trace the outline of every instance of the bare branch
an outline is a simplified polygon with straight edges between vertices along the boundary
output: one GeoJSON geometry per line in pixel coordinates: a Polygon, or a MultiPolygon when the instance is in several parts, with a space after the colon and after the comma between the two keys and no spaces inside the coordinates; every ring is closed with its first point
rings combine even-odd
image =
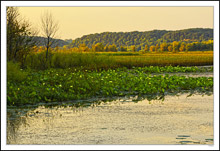
{"type": "Polygon", "coordinates": [[[46,11],[41,17],[41,25],[42,35],[45,37],[44,42],[45,45],[47,49],[46,52],[46,61],[47,59],[49,48],[50,48],[53,43],[54,45],[55,40],[54,39],[56,38],[56,34],[59,28],[58,22],[56,21],[55,20],[53,16],[50,12],[46,11]]]}

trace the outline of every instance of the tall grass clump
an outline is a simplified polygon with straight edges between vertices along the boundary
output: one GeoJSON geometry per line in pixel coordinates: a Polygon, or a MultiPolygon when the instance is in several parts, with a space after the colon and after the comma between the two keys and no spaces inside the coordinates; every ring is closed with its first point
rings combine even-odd
{"type": "Polygon", "coordinates": [[[7,81],[10,82],[21,82],[25,80],[27,76],[27,72],[26,72],[21,69],[20,70],[20,65],[18,63],[8,62],[7,63],[7,81]]]}

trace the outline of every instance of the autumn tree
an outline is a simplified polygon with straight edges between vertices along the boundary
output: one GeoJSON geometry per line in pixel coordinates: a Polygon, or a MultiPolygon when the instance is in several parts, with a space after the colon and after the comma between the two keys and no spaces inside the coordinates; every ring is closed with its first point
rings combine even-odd
{"type": "Polygon", "coordinates": [[[173,41],[173,52],[177,52],[179,49],[179,42],[175,41],[173,41]]]}
{"type": "Polygon", "coordinates": [[[160,46],[160,51],[163,52],[168,50],[168,46],[167,43],[162,43],[160,46]]]}
{"type": "Polygon", "coordinates": [[[184,42],[182,42],[180,46],[179,51],[181,52],[185,51],[185,49],[186,43],[184,42]]]}
{"type": "Polygon", "coordinates": [[[145,45],[144,51],[145,53],[149,51],[149,49],[148,45],[145,45]]]}
{"type": "Polygon", "coordinates": [[[150,47],[150,51],[153,52],[155,51],[155,46],[153,45],[151,46],[150,47]]]}

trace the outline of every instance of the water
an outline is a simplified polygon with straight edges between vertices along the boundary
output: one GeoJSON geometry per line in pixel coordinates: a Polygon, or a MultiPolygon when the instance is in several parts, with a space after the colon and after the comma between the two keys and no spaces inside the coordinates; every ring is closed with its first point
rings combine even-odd
{"type": "Polygon", "coordinates": [[[43,105],[36,108],[8,108],[7,113],[7,144],[213,144],[213,95],[209,96],[193,95],[188,98],[186,93],[179,96],[166,96],[164,101],[158,100],[153,100],[150,102],[147,100],[140,101],[136,103],[129,100],[125,101],[119,100],[99,104],[87,107],[59,107],[45,108],[43,105]]]}
{"type": "MultiPolygon", "coordinates": [[[[169,73],[169,76],[177,75],[178,76],[195,77],[196,78],[197,77],[201,77],[201,73],[195,73],[197,72],[193,73],[169,73]]],[[[211,72],[204,72],[203,74],[202,72],[202,77],[213,77],[213,73],[211,72]]],[[[152,76],[155,75],[164,75],[165,77],[165,74],[163,73],[155,73],[151,74],[152,76]]]]}

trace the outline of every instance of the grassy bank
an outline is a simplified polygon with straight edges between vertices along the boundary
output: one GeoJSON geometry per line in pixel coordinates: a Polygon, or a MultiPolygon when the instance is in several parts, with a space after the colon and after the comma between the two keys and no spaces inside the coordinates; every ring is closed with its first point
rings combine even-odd
{"type": "Polygon", "coordinates": [[[151,76],[150,73],[159,72],[178,72],[201,72],[206,71],[195,67],[164,67],[166,68],[158,67],[143,68],[134,68],[131,70],[126,68],[110,69],[97,72],[98,71],[85,70],[85,71],[74,69],[53,69],[31,72],[28,73],[25,80],[15,81],[8,79],[7,88],[7,106],[16,106],[30,104],[34,104],[42,102],[60,102],[72,100],[73,102],[80,99],[86,99],[96,97],[103,97],[124,96],[137,95],[141,96],[148,95],[149,97],[157,95],[162,98],[167,93],[173,93],[189,91],[192,92],[199,92],[204,93],[213,91],[213,77],[201,77],[195,78],[180,76],[169,76],[169,74],[164,75],[151,76]]]}
{"type": "Polygon", "coordinates": [[[209,65],[213,65],[213,51],[206,52],[197,52],[171,53],[167,52],[161,53],[145,53],[147,54],[125,52],[117,53],[119,52],[111,53],[106,52],[102,53],[50,53],[47,63],[45,60],[45,52],[39,53],[34,53],[28,56],[25,63],[26,67],[39,70],[49,68],[60,68],[64,69],[69,68],[82,68],[91,70],[104,69],[113,69],[123,67],[131,68],[133,67],[156,66],[196,66],[209,65]]]}

